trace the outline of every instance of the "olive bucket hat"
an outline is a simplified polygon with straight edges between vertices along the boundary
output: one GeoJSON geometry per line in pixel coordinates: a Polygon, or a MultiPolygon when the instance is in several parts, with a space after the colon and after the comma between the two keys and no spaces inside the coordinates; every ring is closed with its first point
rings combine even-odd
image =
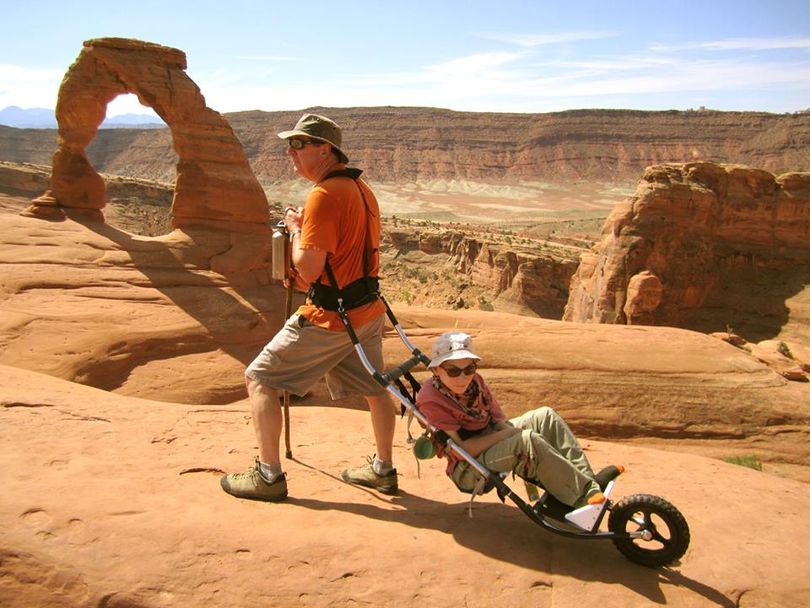
{"type": "Polygon", "coordinates": [[[342,142],[342,131],[339,125],[328,118],[314,114],[305,114],[298,121],[292,130],[282,132],[278,133],[278,137],[282,139],[288,139],[297,136],[302,136],[330,144],[337,155],[341,163],[348,163],[349,160],[345,153],[340,149],[342,142]]]}

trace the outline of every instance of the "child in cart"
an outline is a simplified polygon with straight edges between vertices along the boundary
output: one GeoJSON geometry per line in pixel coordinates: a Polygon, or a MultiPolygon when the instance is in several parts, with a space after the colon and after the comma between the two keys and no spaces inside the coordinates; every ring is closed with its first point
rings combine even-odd
{"type": "MultiPolygon", "coordinates": [[[[567,424],[552,408],[542,407],[508,420],[477,368],[480,357],[472,351],[472,338],[462,332],[447,332],[438,337],[432,346],[432,358],[428,366],[433,374],[431,379],[424,383],[417,396],[416,405],[431,424],[448,435],[451,439],[488,469],[495,472],[511,472],[542,487],[561,503],[575,509],[589,505],[604,505],[606,498],[582,448],[567,424]]],[[[482,477],[473,467],[450,451],[444,454],[441,446],[436,446],[440,454],[448,458],[447,473],[461,491],[475,492],[482,477]]]]}

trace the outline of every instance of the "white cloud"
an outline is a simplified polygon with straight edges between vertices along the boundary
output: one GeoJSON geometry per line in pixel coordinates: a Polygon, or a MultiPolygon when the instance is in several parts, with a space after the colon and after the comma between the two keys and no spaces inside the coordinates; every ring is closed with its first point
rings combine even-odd
{"type": "Polygon", "coordinates": [[[691,99],[726,96],[725,109],[770,109],[761,107],[739,108],[734,104],[742,97],[764,99],[793,94],[810,98],[810,63],[762,62],[724,60],[700,61],[671,58],[616,57],[593,61],[529,63],[524,53],[482,53],[457,58],[425,67],[422,71],[376,74],[339,74],[334,80],[308,81],[262,86],[220,86],[216,83],[198,81],[211,107],[222,112],[251,109],[298,109],[318,105],[346,107],[383,105],[443,107],[461,110],[539,112],[581,107],[635,107],[641,109],[657,109],[655,103],[664,103],[667,108],[685,108],[696,104],[691,99]]]}
{"type": "Polygon", "coordinates": [[[275,63],[283,63],[287,62],[300,61],[301,59],[296,57],[279,55],[237,55],[232,57],[234,59],[248,61],[266,62],[275,63]]]}
{"type": "Polygon", "coordinates": [[[545,45],[564,44],[580,41],[602,39],[615,37],[619,34],[606,32],[563,32],[551,34],[510,34],[486,33],[477,35],[482,38],[506,43],[528,48],[545,45]]]}
{"type": "Polygon", "coordinates": [[[14,105],[24,108],[55,108],[58,89],[64,75],[64,71],[49,69],[37,69],[8,64],[0,64],[0,108],[14,105]]]}
{"type": "MultiPolygon", "coordinates": [[[[747,92],[753,89],[768,90],[774,95],[777,88],[785,87],[808,91],[810,87],[810,65],[789,65],[773,63],[748,63],[695,61],[672,66],[665,70],[650,70],[640,74],[616,77],[604,75],[573,79],[567,82],[563,79],[538,78],[523,82],[518,86],[502,92],[513,96],[564,97],[575,96],[597,99],[604,96],[621,95],[646,95],[670,92],[703,91],[747,92]]],[[[590,106],[599,106],[598,101],[590,106]]]]}
{"type": "Polygon", "coordinates": [[[777,37],[775,38],[731,38],[713,41],[693,42],[677,45],[654,44],[649,47],[653,52],[674,52],[688,50],[723,51],[730,50],[749,50],[753,51],[764,50],[805,49],[810,49],[810,38],[802,37],[777,37]]]}
{"type": "Polygon", "coordinates": [[[465,56],[429,66],[424,71],[436,77],[448,77],[452,78],[465,77],[474,77],[484,74],[493,74],[495,69],[515,62],[523,57],[521,53],[498,52],[489,52],[465,56]]]}
{"type": "Polygon", "coordinates": [[[677,58],[657,56],[627,56],[609,58],[574,60],[544,61],[534,64],[540,67],[568,70],[572,69],[596,72],[608,72],[644,69],[663,69],[678,62],[677,58]]]}
{"type": "MultiPolygon", "coordinates": [[[[770,109],[774,105],[782,111],[798,110],[796,99],[810,98],[810,60],[794,56],[788,62],[775,53],[767,62],[757,61],[753,53],[719,54],[714,50],[810,49],[810,39],[797,37],[767,38],[736,38],[674,46],[657,45],[654,53],[635,52],[615,56],[599,54],[550,59],[537,46],[606,35],[582,32],[550,36],[508,37],[519,49],[473,53],[430,64],[379,73],[328,72],[316,79],[281,66],[301,59],[279,55],[245,55],[245,60],[256,59],[258,67],[243,71],[238,61],[232,69],[189,72],[212,108],[221,112],[257,109],[269,110],[298,109],[317,105],[350,107],[383,105],[444,107],[462,110],[539,112],[582,107],[617,107],[610,103],[642,109],[655,109],[655,104],[679,108],[696,105],[694,99],[724,100],[721,109],[770,109]],[[736,108],[741,99],[750,100],[754,107],[736,108]],[[699,56],[685,50],[703,50],[699,56]]],[[[36,69],[0,64],[0,106],[55,107],[58,88],[65,71],[36,69]]],[[[149,113],[133,96],[120,96],[108,107],[108,116],[124,113],[149,113]]]]}
{"type": "Polygon", "coordinates": [[[142,105],[135,94],[127,94],[125,95],[120,95],[110,102],[107,107],[106,113],[107,117],[119,116],[125,114],[131,114],[157,116],[151,107],[142,105]]]}

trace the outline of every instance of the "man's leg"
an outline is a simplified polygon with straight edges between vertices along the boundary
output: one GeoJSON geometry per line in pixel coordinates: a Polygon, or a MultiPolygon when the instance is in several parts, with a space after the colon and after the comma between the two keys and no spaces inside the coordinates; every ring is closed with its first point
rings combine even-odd
{"type": "Polygon", "coordinates": [[[245,473],[226,475],[221,479],[221,485],[224,491],[238,497],[270,501],[283,500],[287,495],[286,478],[281,469],[279,445],[283,419],[277,391],[247,377],[246,382],[251,408],[253,423],[259,448],[259,461],[245,473]],[[263,465],[273,471],[263,471],[263,465]],[[270,478],[266,473],[275,474],[270,478]]]}
{"type": "Polygon", "coordinates": [[[373,488],[384,494],[396,494],[398,490],[397,472],[392,463],[393,455],[392,448],[396,422],[396,411],[387,393],[378,395],[369,395],[365,397],[370,409],[372,424],[377,450],[376,458],[369,458],[368,464],[362,467],[344,470],[342,474],[344,481],[361,486],[373,488]]]}
{"type": "Polygon", "coordinates": [[[396,425],[396,411],[387,393],[379,395],[365,397],[370,410],[372,424],[377,450],[377,455],[383,462],[391,464],[393,460],[392,448],[396,425]]]}
{"type": "Polygon", "coordinates": [[[283,424],[282,412],[278,397],[278,391],[249,378],[246,378],[247,389],[251,407],[252,418],[259,449],[259,457],[261,462],[280,466],[280,449],[279,445],[283,424]]]}

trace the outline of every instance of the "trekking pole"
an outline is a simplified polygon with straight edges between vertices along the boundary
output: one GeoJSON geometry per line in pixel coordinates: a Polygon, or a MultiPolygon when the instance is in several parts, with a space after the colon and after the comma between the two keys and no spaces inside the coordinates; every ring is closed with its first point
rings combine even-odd
{"type": "MultiPolygon", "coordinates": [[[[272,260],[272,270],[273,278],[279,278],[286,281],[285,312],[284,323],[292,314],[293,280],[290,271],[292,265],[291,236],[282,219],[277,225],[273,235],[272,260]]],[[[285,458],[292,459],[289,406],[290,398],[289,391],[285,389],[282,394],[282,402],[284,429],[285,453],[285,458]]]]}
{"type": "MultiPolygon", "coordinates": [[[[292,460],[292,453],[290,445],[290,418],[289,409],[290,395],[289,390],[283,390],[283,411],[285,435],[285,457],[292,460]]],[[[291,316],[292,307],[293,289],[292,280],[288,278],[288,284],[286,292],[285,321],[291,316]]],[[[289,237],[287,240],[289,250],[289,237]]]]}

